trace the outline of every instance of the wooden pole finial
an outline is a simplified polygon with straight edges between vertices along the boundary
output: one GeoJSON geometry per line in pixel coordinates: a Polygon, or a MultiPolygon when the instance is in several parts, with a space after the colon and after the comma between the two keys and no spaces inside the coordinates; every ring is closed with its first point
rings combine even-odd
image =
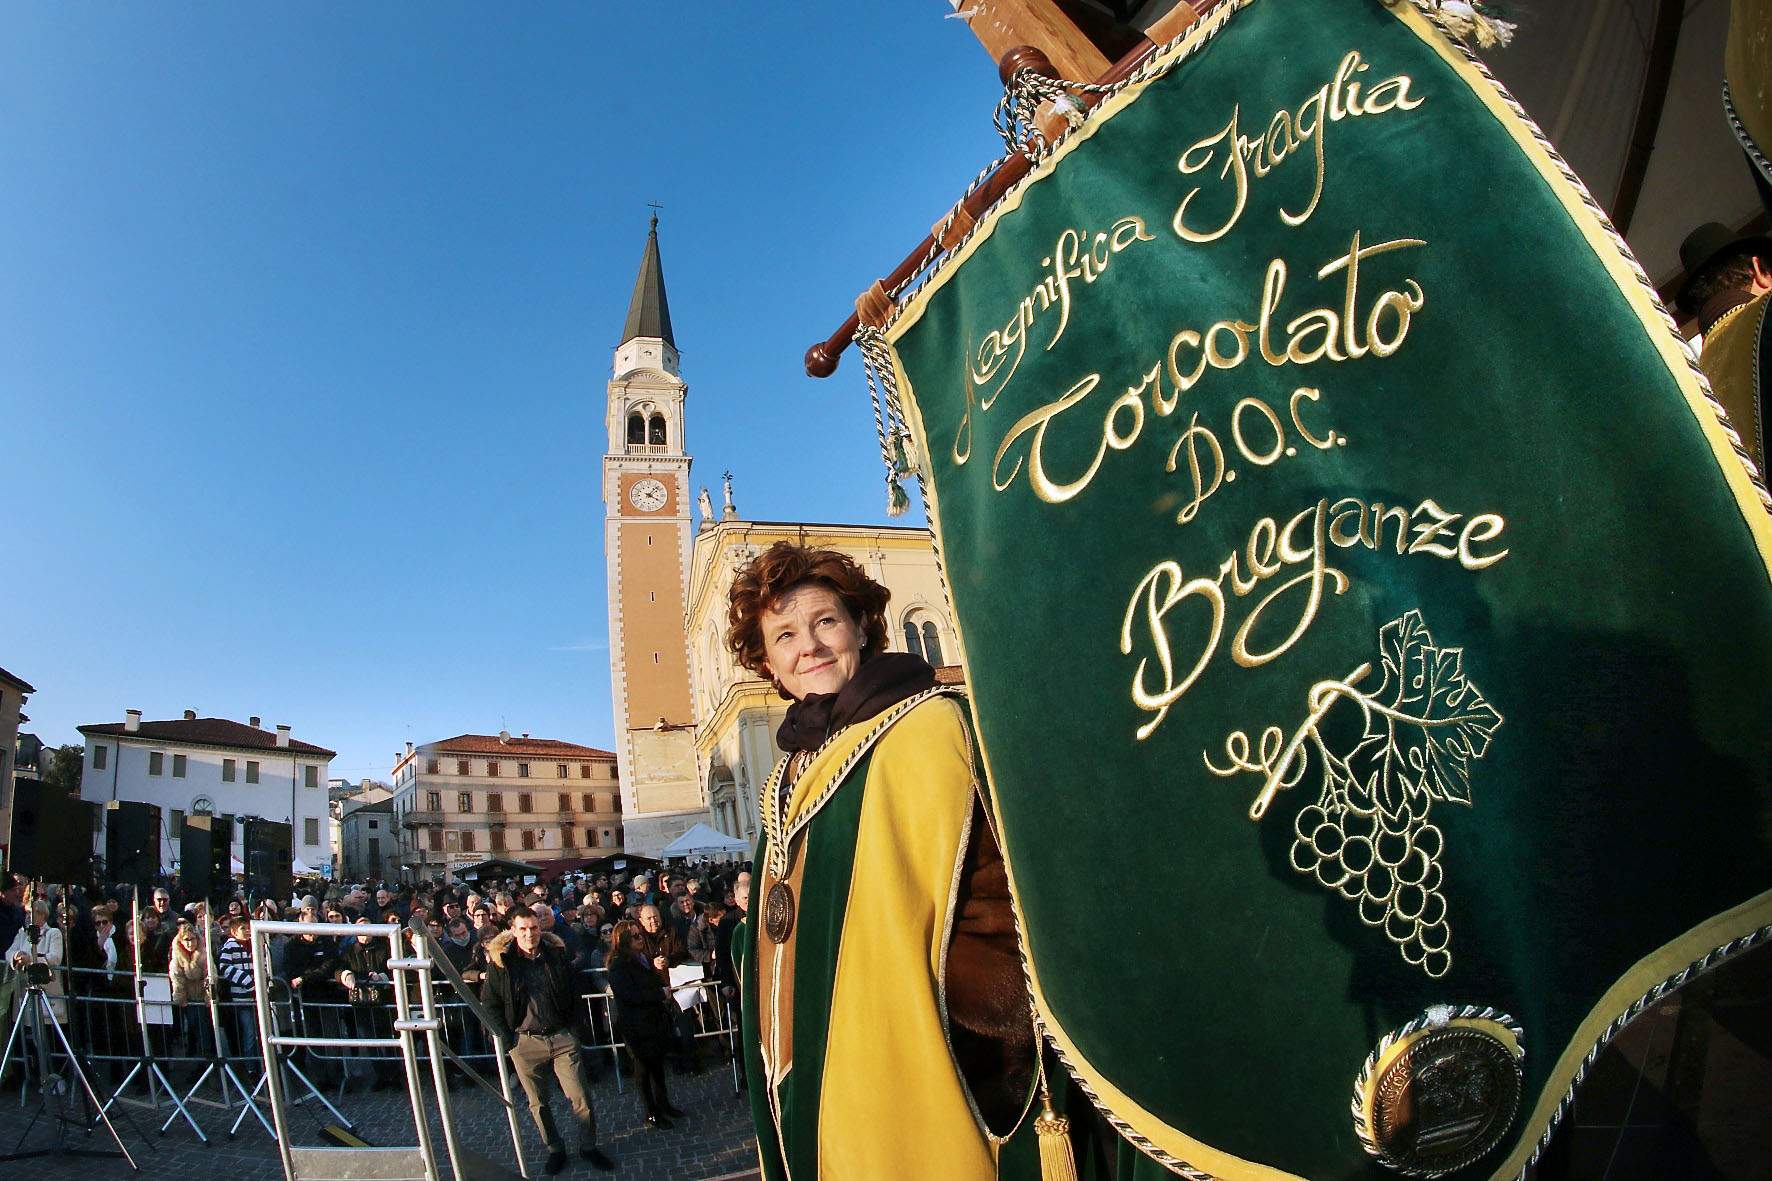
{"type": "Polygon", "coordinates": [[[1016,72],[1024,68],[1045,76],[1057,78],[1059,74],[1045,53],[1039,48],[1029,45],[1017,45],[1008,50],[999,61],[999,78],[1004,85],[1008,85],[1016,72]]]}
{"type": "Polygon", "coordinates": [[[805,355],[804,366],[806,372],[810,377],[821,378],[828,377],[837,370],[840,358],[840,349],[834,349],[826,342],[821,341],[810,347],[805,355]]]}

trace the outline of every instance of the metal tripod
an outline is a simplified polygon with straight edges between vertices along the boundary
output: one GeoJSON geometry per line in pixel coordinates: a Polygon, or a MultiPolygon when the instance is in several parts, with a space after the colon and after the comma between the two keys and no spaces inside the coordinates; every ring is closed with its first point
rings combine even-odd
{"type": "Polygon", "coordinates": [[[0,1074],[3,1074],[28,1018],[42,1096],[11,1154],[0,1154],[0,1162],[50,1155],[65,1155],[109,1158],[120,1154],[135,1171],[140,1168],[126,1149],[116,1129],[101,1106],[97,1095],[50,1004],[42,984],[29,983],[18,1015],[13,1024],[4,1052],[0,1054],[0,1074]],[[80,1088],[117,1145],[117,1151],[72,1148],[67,1145],[67,1126],[76,1123],[90,1133],[90,1127],[83,1117],[77,1120],[68,1115],[66,1109],[71,1089],[66,1078],[50,1071],[50,1048],[46,1038],[46,1026],[52,1029],[66,1057],[66,1069],[78,1081],[80,1088]],[[47,1109],[52,1098],[58,1101],[56,1142],[55,1147],[23,1151],[22,1146],[38,1120],[47,1109]]]}
{"type": "Polygon", "coordinates": [[[132,968],[134,1011],[141,1038],[142,1054],[100,1109],[99,1116],[103,1117],[113,1104],[142,1102],[122,1097],[138,1076],[142,1076],[147,1095],[146,1105],[158,1110],[161,1104],[155,1082],[164,1089],[175,1110],[168,1123],[181,1114],[201,1142],[208,1143],[206,1137],[155,1058],[146,1010],[141,965],[142,954],[145,946],[141,925],[140,892],[138,888],[132,903],[133,964],[132,968]]]}
{"type": "MultiPolygon", "coordinates": [[[[244,1107],[229,1134],[231,1139],[248,1111],[255,1116],[268,1135],[275,1139],[276,1133],[270,1122],[223,1052],[223,1033],[216,1001],[217,973],[214,948],[210,944],[214,934],[212,929],[205,932],[204,957],[206,968],[206,1000],[210,1021],[212,1058],[185,1094],[183,1103],[234,1110],[235,1105],[232,1095],[237,1093],[244,1107]],[[212,1075],[217,1077],[221,1091],[221,1100],[196,1097],[198,1092],[212,1075]]],[[[175,1121],[179,1113],[175,1111],[161,1127],[162,1133],[175,1121]]],[[[206,912],[202,918],[206,924],[211,920],[206,912]]]]}

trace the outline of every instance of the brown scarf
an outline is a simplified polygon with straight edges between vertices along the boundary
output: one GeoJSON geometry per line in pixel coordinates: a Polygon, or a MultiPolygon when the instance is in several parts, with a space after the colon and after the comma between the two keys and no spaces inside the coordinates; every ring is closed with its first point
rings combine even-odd
{"type": "Polygon", "coordinates": [[[832,735],[851,724],[872,718],[898,702],[936,686],[934,670],[927,661],[910,653],[881,653],[862,663],[850,681],[834,694],[811,694],[790,706],[776,736],[779,747],[787,753],[817,750],[832,735]]]}

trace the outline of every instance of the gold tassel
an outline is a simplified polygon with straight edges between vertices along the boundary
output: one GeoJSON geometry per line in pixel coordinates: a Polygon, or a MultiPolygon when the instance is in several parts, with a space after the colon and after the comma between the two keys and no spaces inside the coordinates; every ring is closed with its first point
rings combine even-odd
{"type": "Polygon", "coordinates": [[[1042,1080],[1041,1094],[1042,1112],[1035,1121],[1043,1181],[1077,1181],[1077,1174],[1069,1133],[1070,1126],[1067,1118],[1056,1113],[1052,1105],[1050,1095],[1042,1080]]]}

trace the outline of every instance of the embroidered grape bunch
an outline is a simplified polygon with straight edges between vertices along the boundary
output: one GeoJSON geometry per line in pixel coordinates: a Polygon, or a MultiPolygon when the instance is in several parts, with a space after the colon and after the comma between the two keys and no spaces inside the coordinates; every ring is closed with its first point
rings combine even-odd
{"type": "Polygon", "coordinates": [[[1295,822],[1296,840],[1290,857],[1294,868],[1356,903],[1362,923],[1382,929],[1389,940],[1399,945],[1405,961],[1421,966],[1430,977],[1440,978],[1450,969],[1450,930],[1445,896],[1440,889],[1444,873],[1438,859],[1444,842],[1439,828],[1407,813],[1393,818],[1377,810],[1362,812],[1346,806],[1332,810],[1319,804],[1302,809],[1295,822]]]}
{"type": "Polygon", "coordinates": [[[1436,648],[1417,610],[1382,627],[1379,639],[1385,681],[1370,695],[1348,686],[1345,693],[1364,712],[1365,735],[1345,757],[1335,753],[1313,732],[1324,780],[1319,800],[1298,813],[1290,859],[1293,867],[1355,903],[1362,923],[1382,930],[1406,960],[1437,980],[1451,968],[1451,930],[1443,884],[1443,832],[1428,818],[1435,800],[1471,806],[1469,763],[1482,757],[1503,717],[1462,674],[1462,648],[1436,648]]]}

